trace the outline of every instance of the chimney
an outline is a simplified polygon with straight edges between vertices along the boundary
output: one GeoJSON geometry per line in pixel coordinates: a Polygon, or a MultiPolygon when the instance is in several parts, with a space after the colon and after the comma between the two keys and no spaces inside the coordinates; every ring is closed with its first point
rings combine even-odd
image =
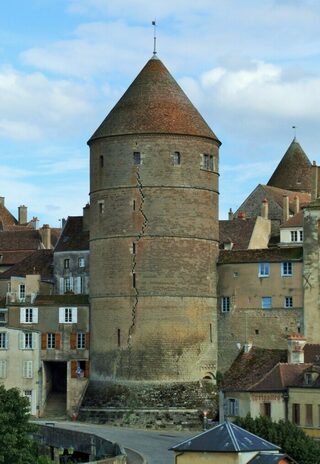
{"type": "Polygon", "coordinates": [[[18,222],[20,225],[24,225],[27,224],[27,207],[24,205],[22,205],[18,207],[18,222]]]}
{"type": "Polygon", "coordinates": [[[297,214],[299,211],[300,210],[299,197],[296,195],[294,198],[294,214],[297,214]]]}
{"type": "Polygon", "coordinates": [[[299,334],[293,334],[288,336],[288,363],[291,364],[299,364],[304,363],[304,347],[306,343],[306,338],[303,336],[299,334]]]}
{"type": "Polygon", "coordinates": [[[5,206],[5,197],[1,196],[0,197],[0,206],[5,206]]]}
{"type": "Polygon", "coordinates": [[[90,206],[88,202],[85,207],[83,209],[83,231],[89,231],[90,229],[90,206]]]}
{"type": "Polygon", "coordinates": [[[232,210],[232,208],[230,208],[228,214],[228,220],[233,220],[234,218],[234,214],[232,210]]]}
{"type": "Polygon", "coordinates": [[[289,218],[289,197],[287,195],[283,195],[283,223],[287,222],[289,218]]]}
{"type": "Polygon", "coordinates": [[[39,221],[37,217],[33,217],[31,221],[32,225],[32,228],[36,230],[38,230],[39,225],[39,221]]]}
{"type": "Polygon", "coordinates": [[[51,230],[48,224],[44,224],[42,228],[39,230],[43,244],[45,249],[50,249],[52,248],[51,243],[51,230]]]}
{"type": "Polygon", "coordinates": [[[240,211],[238,214],[238,218],[244,220],[246,219],[246,213],[244,211],[240,211]]]}
{"type": "Polygon", "coordinates": [[[261,217],[265,219],[268,219],[268,212],[269,214],[268,207],[268,200],[266,198],[262,201],[261,210],[261,217]]]}

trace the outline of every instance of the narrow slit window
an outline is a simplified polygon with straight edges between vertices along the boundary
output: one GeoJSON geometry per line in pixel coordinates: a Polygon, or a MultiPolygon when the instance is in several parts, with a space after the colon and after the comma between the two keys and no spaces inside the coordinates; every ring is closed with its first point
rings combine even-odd
{"type": "Polygon", "coordinates": [[[212,344],[213,340],[212,327],[212,325],[210,322],[209,329],[210,341],[212,344]]]}
{"type": "Polygon", "coordinates": [[[137,210],[136,209],[136,202],[137,201],[133,200],[132,205],[133,211],[137,210]]]}
{"type": "Polygon", "coordinates": [[[121,345],[121,332],[119,328],[117,331],[117,339],[118,347],[122,346],[121,345]]]}
{"type": "Polygon", "coordinates": [[[141,153],[139,152],[134,152],[133,155],[133,164],[136,165],[140,165],[141,163],[141,153]]]}
{"type": "Polygon", "coordinates": [[[132,280],[133,288],[136,288],[136,275],[134,272],[132,275],[132,280]]]}
{"type": "Polygon", "coordinates": [[[104,159],[103,155],[100,155],[100,167],[103,168],[104,166],[104,159]]]}
{"type": "Polygon", "coordinates": [[[181,156],[180,152],[176,151],[175,153],[174,151],[173,158],[173,165],[180,165],[181,163],[181,156]]]}
{"type": "Polygon", "coordinates": [[[134,256],[136,253],[136,244],[134,241],[132,244],[132,252],[134,256]]]}
{"type": "Polygon", "coordinates": [[[98,202],[99,213],[100,215],[104,214],[104,202],[103,200],[98,202]]]}

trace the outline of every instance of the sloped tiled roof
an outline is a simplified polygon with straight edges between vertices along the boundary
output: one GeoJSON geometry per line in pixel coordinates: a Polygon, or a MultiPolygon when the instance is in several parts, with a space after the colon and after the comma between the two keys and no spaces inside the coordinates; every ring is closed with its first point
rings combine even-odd
{"type": "Polygon", "coordinates": [[[69,216],[54,250],[56,252],[74,251],[81,250],[89,250],[89,231],[83,231],[83,220],[82,216],[69,216]]]}
{"type": "Polygon", "coordinates": [[[320,344],[309,344],[307,343],[304,347],[304,358],[305,362],[320,365],[320,344]]]}
{"type": "Polygon", "coordinates": [[[309,193],[303,192],[290,191],[290,190],[268,185],[262,185],[262,186],[266,193],[269,193],[277,204],[282,208],[283,206],[283,196],[288,196],[289,200],[289,209],[292,214],[294,211],[294,207],[295,197],[298,197],[300,206],[308,204],[311,200],[311,196],[309,193]]]}
{"type": "Polygon", "coordinates": [[[219,453],[223,452],[230,453],[234,453],[260,451],[275,451],[279,450],[279,447],[263,439],[228,421],[223,422],[223,423],[196,436],[186,440],[170,448],[172,451],[198,452],[196,451],[219,453]]]}
{"type": "Polygon", "coordinates": [[[248,353],[240,352],[228,371],[224,374],[222,388],[224,390],[246,390],[259,381],[275,366],[280,362],[287,362],[287,350],[274,350],[261,348],[253,346],[248,353]]]}
{"type": "Polygon", "coordinates": [[[17,263],[28,256],[32,251],[33,250],[23,251],[4,251],[0,250],[0,263],[2,266],[7,265],[5,266],[13,265],[17,263]]]}
{"type": "Polygon", "coordinates": [[[15,225],[17,224],[17,220],[15,218],[3,204],[0,204],[0,222],[2,226],[3,230],[5,230],[10,226],[15,225]]]}
{"type": "Polygon", "coordinates": [[[249,244],[255,224],[256,220],[255,218],[245,219],[236,218],[232,220],[219,220],[219,236],[220,246],[222,247],[224,243],[226,243],[231,240],[234,245],[232,250],[245,250],[248,248],[249,244]]]}
{"type": "Polygon", "coordinates": [[[274,248],[259,249],[245,250],[220,250],[219,255],[218,264],[242,263],[267,262],[297,261],[302,261],[302,247],[274,248]]]}
{"type": "Polygon", "coordinates": [[[198,136],[213,139],[220,143],[215,135],[164,65],[159,59],[154,57],[149,60],[133,82],[90,139],[88,143],[97,138],[128,134],[177,134],[198,136]]]}
{"type": "Polygon", "coordinates": [[[301,364],[297,364],[279,363],[271,369],[262,379],[250,387],[248,390],[252,392],[265,391],[277,391],[285,389],[289,386],[293,386],[300,383],[299,379],[302,373],[308,368],[313,365],[305,363],[301,364]]]}
{"type": "Polygon", "coordinates": [[[36,250],[41,248],[41,243],[42,243],[40,234],[38,230],[26,229],[27,230],[8,231],[4,231],[0,232],[0,251],[19,251],[36,250]]]}
{"type": "Polygon", "coordinates": [[[52,279],[53,275],[52,261],[53,261],[53,250],[37,250],[20,261],[14,265],[6,271],[0,274],[0,279],[9,279],[13,276],[25,276],[28,274],[40,274],[42,279],[47,280],[52,279]]]}
{"type": "Polygon", "coordinates": [[[303,227],[303,221],[304,215],[303,211],[299,211],[299,212],[288,219],[288,221],[287,221],[280,226],[280,228],[286,228],[299,227],[303,227]]]}
{"type": "Polygon", "coordinates": [[[288,190],[307,192],[311,193],[312,178],[311,167],[311,162],[296,139],[295,137],[269,180],[268,185],[288,190]]]}

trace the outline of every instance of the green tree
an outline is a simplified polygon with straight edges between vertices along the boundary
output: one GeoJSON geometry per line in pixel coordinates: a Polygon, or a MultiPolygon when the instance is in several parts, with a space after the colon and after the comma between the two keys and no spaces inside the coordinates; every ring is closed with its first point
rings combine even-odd
{"type": "Polygon", "coordinates": [[[244,418],[236,418],[235,423],[241,427],[277,445],[286,453],[294,459],[300,464],[320,464],[320,445],[305,434],[303,430],[290,422],[286,421],[273,422],[270,418],[261,416],[254,419],[249,415],[244,418]]]}
{"type": "Polygon", "coordinates": [[[9,464],[41,464],[50,463],[51,461],[44,457],[39,457],[36,445],[32,439],[31,433],[36,430],[36,426],[30,424],[29,420],[30,416],[29,411],[29,400],[21,395],[18,389],[14,388],[6,390],[1,384],[0,389],[0,463],[9,464]]]}

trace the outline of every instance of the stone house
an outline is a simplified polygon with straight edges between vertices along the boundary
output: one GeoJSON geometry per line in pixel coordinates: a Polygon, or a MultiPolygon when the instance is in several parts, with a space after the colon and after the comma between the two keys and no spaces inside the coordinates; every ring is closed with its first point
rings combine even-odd
{"type": "Polygon", "coordinates": [[[41,408],[42,393],[41,388],[41,371],[40,348],[40,335],[39,331],[31,329],[28,327],[18,329],[2,323],[0,329],[0,382],[6,389],[11,388],[18,388],[23,396],[26,396],[30,402],[30,413],[34,416],[39,416],[41,408]]]}
{"type": "Polygon", "coordinates": [[[55,289],[57,294],[73,293],[76,294],[89,294],[89,233],[85,226],[84,218],[80,216],[69,216],[65,224],[60,237],[55,247],[53,257],[54,273],[55,289]]]}
{"type": "Polygon", "coordinates": [[[320,345],[305,345],[305,338],[297,334],[288,337],[288,352],[277,350],[264,350],[260,348],[247,346],[235,361],[225,376],[220,396],[220,417],[222,421],[225,417],[231,419],[237,416],[244,417],[249,413],[253,418],[260,415],[270,417],[273,421],[288,420],[303,428],[308,435],[319,438],[320,434],[320,345]]]}

